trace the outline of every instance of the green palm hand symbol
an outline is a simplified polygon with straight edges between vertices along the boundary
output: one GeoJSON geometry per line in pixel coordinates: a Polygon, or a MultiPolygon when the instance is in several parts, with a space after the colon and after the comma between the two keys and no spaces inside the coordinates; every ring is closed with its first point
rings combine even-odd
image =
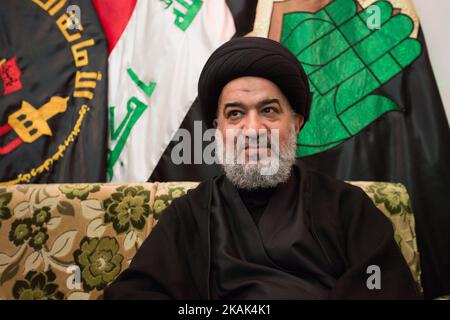
{"type": "Polygon", "coordinates": [[[335,0],[316,13],[289,13],[284,16],[281,42],[294,53],[301,62],[307,74],[314,97],[309,120],[301,131],[297,139],[298,144],[297,156],[312,155],[332,148],[358,133],[384,113],[399,109],[395,102],[384,96],[372,94],[374,90],[386,83],[414,61],[421,53],[421,45],[419,41],[410,37],[415,26],[411,18],[404,14],[393,15],[393,7],[388,1],[379,1],[374,4],[380,9],[380,28],[371,30],[367,25],[367,20],[374,14],[367,9],[359,11],[355,0],[335,0]]]}

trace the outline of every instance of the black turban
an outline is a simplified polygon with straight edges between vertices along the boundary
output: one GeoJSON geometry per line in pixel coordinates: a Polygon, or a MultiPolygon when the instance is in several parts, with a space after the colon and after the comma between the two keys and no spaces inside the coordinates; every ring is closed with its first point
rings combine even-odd
{"type": "Polygon", "coordinates": [[[311,102],[311,96],[307,76],[297,58],[286,48],[282,44],[266,38],[254,37],[242,37],[230,40],[215,50],[206,63],[200,75],[198,86],[198,96],[202,111],[206,118],[207,124],[209,128],[215,119],[218,106],[218,100],[224,86],[229,82],[237,78],[248,76],[261,77],[269,80],[277,85],[286,97],[295,112],[303,115],[305,122],[308,118],[311,102]]]}

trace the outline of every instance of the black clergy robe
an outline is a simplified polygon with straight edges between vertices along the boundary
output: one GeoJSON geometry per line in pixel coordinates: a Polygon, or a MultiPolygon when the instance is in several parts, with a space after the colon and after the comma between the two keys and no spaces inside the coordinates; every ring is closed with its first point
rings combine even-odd
{"type": "Polygon", "coordinates": [[[187,195],[174,200],[162,215],[157,225],[138,251],[131,264],[104,292],[105,299],[415,299],[420,297],[411,273],[394,239],[392,224],[374,205],[370,199],[361,189],[310,170],[300,163],[293,167],[291,178],[273,190],[262,192],[270,199],[253,201],[244,197],[253,195],[236,189],[224,175],[202,182],[196,189],[188,191],[187,195]],[[381,289],[368,289],[367,282],[372,273],[368,273],[367,268],[373,265],[379,267],[381,289]]]}

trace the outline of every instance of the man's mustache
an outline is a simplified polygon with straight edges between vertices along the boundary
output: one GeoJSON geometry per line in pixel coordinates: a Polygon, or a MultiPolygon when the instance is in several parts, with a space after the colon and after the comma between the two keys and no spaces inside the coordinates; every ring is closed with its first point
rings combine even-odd
{"type": "Polygon", "coordinates": [[[271,130],[249,130],[248,132],[238,129],[227,129],[224,136],[222,136],[222,132],[217,131],[215,138],[221,141],[217,141],[220,153],[228,156],[235,155],[232,157],[239,157],[243,156],[243,151],[251,149],[259,149],[257,154],[263,153],[270,157],[278,157],[283,148],[282,143],[278,140],[280,139],[278,130],[273,131],[271,130]]]}
{"type": "Polygon", "coordinates": [[[235,137],[234,141],[235,143],[236,149],[238,153],[242,152],[244,150],[251,148],[256,148],[260,149],[264,148],[271,149],[273,144],[271,140],[271,136],[266,134],[262,134],[264,135],[252,136],[243,136],[235,137]]]}

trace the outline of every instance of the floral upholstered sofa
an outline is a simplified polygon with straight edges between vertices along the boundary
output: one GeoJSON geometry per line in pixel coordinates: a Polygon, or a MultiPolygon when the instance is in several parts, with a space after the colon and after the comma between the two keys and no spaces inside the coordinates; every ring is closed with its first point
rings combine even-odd
{"type": "MultiPolygon", "coordinates": [[[[184,195],[188,190],[197,186],[197,182],[174,182],[170,183],[115,184],[56,184],[0,186],[0,299],[101,299],[103,290],[107,284],[114,280],[128,266],[139,247],[152,230],[163,211],[174,198],[184,195]]],[[[395,225],[395,238],[400,247],[420,288],[420,272],[419,255],[416,243],[415,225],[407,190],[400,184],[364,182],[351,182],[363,189],[370,197],[376,205],[395,225]]]]}

